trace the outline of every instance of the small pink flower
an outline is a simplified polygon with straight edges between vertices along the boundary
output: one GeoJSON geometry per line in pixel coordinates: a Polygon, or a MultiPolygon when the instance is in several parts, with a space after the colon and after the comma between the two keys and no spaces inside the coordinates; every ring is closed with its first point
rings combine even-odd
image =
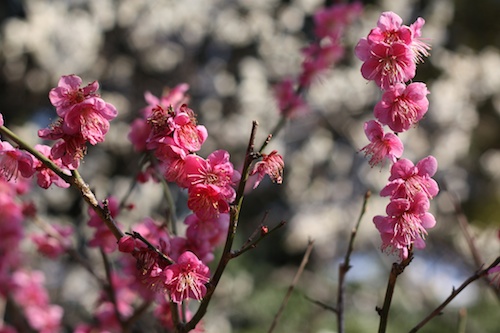
{"type": "Polygon", "coordinates": [[[26,178],[30,177],[34,174],[35,170],[33,166],[33,159],[31,155],[19,149],[15,148],[8,142],[4,141],[0,141],[0,176],[1,176],[8,180],[15,179],[20,175],[26,178]]]}
{"type": "Polygon", "coordinates": [[[401,259],[406,259],[408,255],[408,247],[413,244],[418,248],[426,247],[423,239],[427,233],[426,229],[434,227],[436,223],[434,216],[427,212],[429,208],[429,201],[424,193],[417,193],[412,201],[401,198],[392,200],[389,204],[386,209],[387,216],[374,216],[373,221],[380,233],[383,242],[382,249],[392,252],[398,252],[401,259]]]}
{"type": "Polygon", "coordinates": [[[385,90],[394,84],[409,81],[415,76],[416,69],[416,65],[413,59],[413,55],[412,50],[406,45],[400,42],[391,44],[379,43],[375,44],[370,47],[370,57],[366,59],[361,68],[361,72],[363,77],[368,80],[373,80],[381,89],[385,90]]]}
{"type": "Polygon", "coordinates": [[[193,111],[183,104],[180,109],[181,112],[177,113],[174,119],[175,126],[175,130],[173,134],[174,141],[176,145],[186,150],[191,152],[195,152],[201,149],[201,146],[205,141],[208,135],[207,131],[205,127],[201,125],[197,125],[195,120],[193,111]]]}
{"type": "Polygon", "coordinates": [[[64,116],[63,129],[64,133],[71,135],[81,134],[81,137],[93,145],[104,141],[104,137],[109,129],[109,120],[115,118],[117,114],[115,107],[99,98],[89,98],[73,106],[64,116]]]}
{"type": "Polygon", "coordinates": [[[380,195],[383,196],[391,196],[392,199],[399,198],[406,198],[410,200],[418,193],[423,193],[430,199],[438,195],[439,189],[437,182],[431,178],[437,172],[437,161],[433,156],[429,156],[419,161],[416,166],[409,160],[402,158],[392,165],[391,170],[390,182],[381,190],[380,195]]]}
{"type": "Polygon", "coordinates": [[[381,124],[374,120],[370,120],[364,124],[365,133],[371,143],[361,149],[365,154],[366,156],[370,156],[369,163],[372,167],[380,163],[385,159],[389,159],[393,164],[397,159],[401,157],[404,149],[402,142],[397,136],[392,133],[384,133],[383,129],[381,124]]]}
{"type": "Polygon", "coordinates": [[[100,86],[96,80],[85,87],[81,88],[82,79],[75,75],[67,75],[60,78],[58,85],[58,87],[52,89],[49,94],[49,98],[51,102],[56,108],[57,112],[60,117],[65,117],[66,113],[75,105],[80,103],[87,99],[95,96],[99,96],[96,92],[100,86]]]}
{"type": "Polygon", "coordinates": [[[416,82],[408,85],[401,83],[397,83],[389,88],[383,93],[381,101],[377,103],[374,109],[374,116],[384,125],[388,125],[394,132],[402,132],[407,130],[413,125],[417,124],[428,110],[429,102],[426,96],[429,92],[426,87],[425,83],[416,82]]]}
{"type": "Polygon", "coordinates": [[[211,184],[217,186],[228,202],[232,202],[235,198],[236,193],[233,187],[239,180],[240,176],[239,172],[234,170],[233,165],[229,160],[230,156],[228,152],[224,150],[217,150],[209,155],[206,160],[197,155],[188,155],[185,160],[185,164],[184,171],[191,186],[199,184],[211,184]]]}
{"type": "Polygon", "coordinates": [[[161,163],[159,167],[163,175],[167,181],[177,183],[177,185],[183,188],[188,188],[190,184],[185,168],[185,162],[188,152],[184,149],[175,145],[173,138],[166,138],[162,143],[155,151],[155,155],[161,163]]]}
{"type": "Polygon", "coordinates": [[[165,274],[166,287],[173,302],[179,303],[188,298],[200,300],[205,296],[206,292],[205,284],[210,280],[209,273],[209,268],[202,262],[191,252],[187,251],[180,255],[176,263],[166,267],[165,274]]]}
{"type": "Polygon", "coordinates": [[[250,173],[250,176],[258,174],[257,179],[253,187],[255,189],[260,183],[263,178],[267,173],[273,182],[280,184],[282,183],[284,164],[282,156],[274,149],[270,154],[262,154],[262,160],[256,163],[250,173]]]}
{"type": "Polygon", "coordinates": [[[65,252],[71,246],[71,242],[69,237],[73,234],[73,228],[70,226],[64,226],[53,224],[52,225],[54,233],[60,234],[60,237],[55,237],[50,234],[46,233],[38,234],[31,235],[31,238],[37,247],[37,251],[48,257],[54,259],[58,257],[65,252]]]}
{"type": "Polygon", "coordinates": [[[377,23],[377,27],[371,30],[368,36],[368,40],[372,43],[376,43],[383,42],[389,44],[396,42],[402,42],[408,45],[412,42],[412,31],[409,27],[402,24],[403,22],[402,18],[393,12],[383,12],[379,18],[377,23]]]}
{"type": "Polygon", "coordinates": [[[0,112],[0,126],[4,126],[4,121],[3,116],[0,112]]]}
{"type": "Polygon", "coordinates": [[[214,185],[197,184],[190,187],[188,193],[188,208],[192,210],[201,220],[208,220],[213,218],[217,218],[220,214],[229,212],[229,205],[225,197],[220,188],[214,185]]]}

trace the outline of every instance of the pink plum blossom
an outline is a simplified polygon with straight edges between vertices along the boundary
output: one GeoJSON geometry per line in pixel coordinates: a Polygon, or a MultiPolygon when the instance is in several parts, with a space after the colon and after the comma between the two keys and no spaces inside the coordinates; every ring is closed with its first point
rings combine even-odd
{"type": "Polygon", "coordinates": [[[423,193],[430,199],[438,195],[439,189],[437,182],[431,178],[437,172],[437,161],[433,156],[429,156],[424,158],[415,165],[410,160],[403,158],[394,163],[391,168],[391,175],[389,178],[389,183],[381,190],[380,195],[383,196],[389,196],[393,199],[398,198],[406,198],[410,200],[418,193],[423,193]]]}
{"type": "Polygon", "coordinates": [[[364,62],[361,68],[361,72],[363,77],[368,80],[372,80],[383,90],[387,89],[394,84],[411,80],[415,75],[416,67],[411,49],[402,43],[384,44],[386,43],[377,43],[370,47],[370,55],[364,62]]]}
{"type": "Polygon", "coordinates": [[[0,126],[4,126],[4,121],[3,116],[0,112],[0,126]]]}
{"type": "Polygon", "coordinates": [[[413,125],[417,124],[428,110],[429,102],[426,96],[429,92],[426,87],[425,83],[416,82],[408,85],[401,83],[397,83],[390,87],[383,93],[382,98],[376,105],[374,109],[374,116],[384,125],[388,125],[394,132],[402,132],[407,130],[413,125]]]}
{"type": "Polygon", "coordinates": [[[173,135],[174,141],[176,145],[186,150],[191,152],[195,152],[201,149],[201,145],[204,143],[208,135],[207,131],[205,127],[201,125],[197,125],[194,116],[194,112],[185,105],[180,107],[180,112],[176,114],[174,118],[175,128],[173,135]]]}
{"type": "Polygon", "coordinates": [[[273,182],[280,184],[282,183],[283,176],[284,162],[282,157],[275,149],[269,154],[262,154],[262,160],[257,162],[253,167],[252,171],[250,172],[250,176],[257,174],[257,179],[253,186],[254,190],[260,183],[266,174],[270,177],[273,182]]]}
{"type": "Polygon", "coordinates": [[[232,202],[235,198],[236,193],[233,187],[239,180],[240,176],[239,172],[234,170],[233,165],[229,160],[230,156],[228,152],[224,150],[216,150],[205,159],[197,155],[188,155],[185,160],[184,172],[186,173],[190,186],[200,184],[211,184],[217,186],[228,202],[232,202]]]}
{"type": "Polygon", "coordinates": [[[8,142],[4,141],[0,141],[0,176],[5,178],[6,180],[17,179],[18,176],[21,175],[26,178],[30,177],[34,174],[35,170],[33,166],[33,157],[26,152],[19,149],[15,148],[8,142]]]}
{"type": "Polygon", "coordinates": [[[429,55],[428,51],[431,47],[421,40],[421,29],[425,22],[421,17],[413,24],[409,27],[402,24],[402,19],[396,14],[392,12],[383,12],[380,17],[376,28],[372,29],[366,38],[361,38],[355,48],[355,54],[363,63],[361,70],[363,77],[368,80],[373,80],[381,89],[386,90],[393,84],[406,82],[410,80],[415,76],[416,64],[422,62],[422,58],[429,55]]]}
{"type": "Polygon", "coordinates": [[[418,248],[426,247],[423,239],[427,233],[426,229],[433,228],[436,222],[434,216],[427,212],[429,208],[429,201],[426,195],[420,192],[414,196],[413,201],[403,198],[393,199],[389,204],[386,209],[387,216],[375,216],[373,221],[376,227],[380,232],[382,240],[382,249],[399,253],[401,259],[406,259],[408,255],[408,247],[413,244],[418,248]]]}
{"type": "Polygon", "coordinates": [[[97,81],[92,82],[85,87],[81,88],[82,80],[81,78],[75,75],[67,75],[61,77],[58,83],[58,87],[52,89],[49,94],[49,98],[51,102],[56,108],[57,112],[60,117],[65,117],[66,113],[71,110],[72,107],[82,102],[86,99],[96,96],[100,96],[96,92],[98,91],[99,85],[97,81]]]}
{"type": "Polygon", "coordinates": [[[190,187],[188,193],[188,208],[192,210],[201,220],[208,220],[213,218],[217,218],[220,214],[229,212],[229,204],[223,193],[221,191],[219,187],[211,184],[197,184],[190,187]]]}
{"type": "Polygon", "coordinates": [[[89,98],[73,106],[64,116],[63,128],[63,132],[70,135],[80,134],[83,139],[93,145],[104,141],[104,137],[109,129],[109,121],[116,117],[117,113],[115,107],[99,98],[89,98]]]}
{"type": "Polygon", "coordinates": [[[205,296],[206,292],[205,284],[210,280],[209,273],[209,268],[202,262],[191,252],[187,251],[180,255],[176,263],[166,267],[165,274],[166,287],[169,292],[170,297],[173,302],[179,303],[188,298],[200,300],[205,296]]]}
{"type": "Polygon", "coordinates": [[[360,150],[365,153],[366,156],[370,156],[369,163],[372,167],[380,163],[385,159],[390,160],[393,164],[399,158],[401,157],[404,149],[402,142],[397,136],[392,133],[384,133],[382,126],[380,123],[374,120],[370,120],[364,124],[364,130],[366,135],[371,142],[360,150]]]}

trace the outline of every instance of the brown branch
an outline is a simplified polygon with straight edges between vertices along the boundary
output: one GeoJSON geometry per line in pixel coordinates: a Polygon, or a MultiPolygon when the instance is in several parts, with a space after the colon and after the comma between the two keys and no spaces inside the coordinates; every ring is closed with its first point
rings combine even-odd
{"type": "Polygon", "coordinates": [[[408,252],[408,257],[400,263],[393,263],[390,275],[389,276],[384,303],[382,308],[375,308],[380,316],[379,330],[377,331],[380,333],[385,333],[386,331],[388,320],[389,311],[391,304],[392,298],[394,291],[397,278],[411,262],[413,258],[413,252],[411,247],[408,252]]]}
{"type": "MultiPolygon", "coordinates": [[[[476,267],[480,267],[485,263],[483,258],[478,248],[474,237],[470,228],[470,224],[467,217],[464,213],[458,198],[449,191],[447,191],[448,197],[454,208],[458,223],[461,231],[466,241],[474,261],[476,267]]],[[[495,294],[498,300],[500,300],[500,289],[495,287],[491,282],[488,276],[485,277],[487,283],[495,294]]]]}
{"type": "Polygon", "coordinates": [[[233,259],[246,252],[257,247],[258,243],[259,243],[265,238],[276,231],[285,225],[286,223],[285,221],[281,221],[281,222],[271,229],[267,231],[267,226],[261,225],[243,245],[240,249],[232,252],[231,257],[233,259]]]}
{"type": "Polygon", "coordinates": [[[351,231],[350,239],[344,260],[344,262],[339,265],[339,278],[337,294],[337,304],[335,312],[337,316],[337,325],[339,333],[344,333],[344,305],[345,283],[345,277],[347,273],[351,268],[350,263],[350,257],[353,251],[354,241],[358,231],[360,223],[363,217],[366,212],[367,202],[371,195],[371,191],[367,191],[365,195],[360,213],[357,221],[355,227],[351,231]]]}
{"type": "Polygon", "coordinates": [[[286,306],[291,295],[301,276],[309,259],[310,254],[312,250],[314,242],[311,240],[309,240],[307,248],[300,265],[291,284],[288,289],[282,302],[274,318],[268,331],[268,333],[272,333],[278,322],[286,306]]]}
{"type": "Polygon", "coordinates": [[[475,272],[473,275],[463,282],[461,286],[457,289],[453,288],[451,295],[426,317],[412,329],[408,333],[415,333],[426,324],[433,318],[440,314],[445,307],[463,290],[471,283],[483,277],[487,276],[489,269],[490,269],[500,264],[500,257],[497,257],[495,261],[486,268],[475,272]]]}
{"type": "Polygon", "coordinates": [[[236,193],[236,197],[234,202],[230,208],[230,221],[223,251],[214,274],[207,286],[207,291],[196,312],[190,321],[176,330],[179,332],[188,332],[196,327],[196,326],[205,314],[214,292],[228,263],[232,258],[232,248],[239,220],[240,213],[243,201],[245,189],[249,174],[250,166],[254,159],[254,144],[258,126],[258,122],[253,120],[252,128],[246,152],[240,180],[236,193]]]}
{"type": "Polygon", "coordinates": [[[116,238],[118,240],[125,235],[118,227],[115,221],[105,209],[99,205],[99,203],[95,195],[81,177],[77,170],[73,170],[69,176],[51,160],[32,147],[5,126],[0,126],[0,132],[18,145],[22,149],[30,153],[47,167],[72,186],[78,189],[82,197],[87,203],[104,222],[116,238]]]}

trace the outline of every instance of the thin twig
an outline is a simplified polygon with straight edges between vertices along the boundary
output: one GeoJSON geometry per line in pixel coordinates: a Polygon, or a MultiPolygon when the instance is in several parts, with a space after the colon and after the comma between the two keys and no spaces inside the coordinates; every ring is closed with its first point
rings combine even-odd
{"type": "Polygon", "coordinates": [[[310,254],[312,250],[314,242],[311,240],[309,240],[307,248],[300,265],[291,284],[288,289],[282,302],[274,318],[268,331],[268,333],[272,333],[278,322],[286,306],[291,295],[301,276],[309,259],[310,254]]]}
{"type": "Polygon", "coordinates": [[[311,298],[306,295],[303,296],[309,301],[321,307],[326,310],[336,313],[338,312],[338,311],[335,307],[322,302],[311,298]]]}
{"type": "Polygon", "coordinates": [[[371,191],[367,191],[365,195],[360,213],[357,221],[355,227],[351,231],[350,239],[344,260],[339,266],[339,278],[337,294],[337,304],[336,309],[337,321],[338,333],[344,333],[344,305],[345,283],[345,277],[347,273],[351,267],[350,262],[350,258],[353,250],[354,242],[358,230],[362,219],[366,211],[367,203],[371,195],[371,191]]]}
{"type": "MultiPolygon", "coordinates": [[[[476,267],[479,267],[485,263],[485,262],[478,248],[474,237],[470,228],[470,224],[467,217],[464,212],[457,197],[447,190],[448,197],[454,208],[458,223],[461,231],[466,241],[473,258],[476,267]]],[[[488,276],[485,277],[487,283],[495,294],[498,300],[500,300],[500,288],[496,288],[491,282],[488,276]]]]}
{"type": "Polygon", "coordinates": [[[281,222],[271,229],[267,231],[267,226],[261,225],[256,231],[240,249],[232,252],[231,257],[232,259],[237,257],[246,252],[257,247],[257,246],[261,241],[272,233],[284,226],[286,223],[285,221],[281,221],[281,222]],[[253,238],[258,234],[258,238],[253,238]]]}
{"type": "Polygon", "coordinates": [[[148,246],[149,249],[157,253],[159,257],[165,261],[170,265],[174,263],[175,261],[161,251],[146,239],[139,233],[135,231],[131,232],[126,232],[127,235],[131,236],[135,239],[138,239],[148,246]]]}
{"type": "Polygon", "coordinates": [[[408,333],[415,333],[426,324],[433,318],[440,314],[445,307],[463,290],[471,283],[483,277],[487,276],[489,269],[490,269],[500,264],[500,257],[497,257],[496,260],[485,269],[477,271],[465,281],[461,285],[458,289],[453,288],[451,295],[444,301],[426,317],[412,329],[408,333]]]}

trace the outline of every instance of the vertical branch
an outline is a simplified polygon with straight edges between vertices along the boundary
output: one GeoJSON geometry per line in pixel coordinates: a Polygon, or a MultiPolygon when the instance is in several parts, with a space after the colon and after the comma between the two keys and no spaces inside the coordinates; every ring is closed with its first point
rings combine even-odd
{"type": "Polygon", "coordinates": [[[393,263],[390,275],[389,276],[384,303],[382,308],[377,308],[377,312],[378,312],[380,316],[380,320],[378,333],[385,333],[386,331],[388,320],[389,311],[391,304],[396,282],[398,276],[403,273],[404,269],[409,265],[413,258],[413,253],[412,249],[409,249],[408,257],[400,263],[393,263]]]}
{"type": "Polygon", "coordinates": [[[339,278],[337,294],[337,304],[335,312],[337,316],[337,325],[339,333],[344,333],[344,305],[345,283],[345,277],[350,268],[350,257],[353,250],[354,240],[357,234],[359,227],[361,221],[366,211],[367,203],[371,195],[371,191],[367,191],[365,195],[360,214],[356,223],[355,227],[352,229],[350,239],[344,260],[344,262],[339,265],[339,278]]]}
{"type": "Polygon", "coordinates": [[[268,333],[272,333],[278,322],[285,308],[292,293],[302,274],[309,259],[310,254],[312,250],[314,242],[311,240],[309,240],[307,248],[300,265],[295,275],[291,285],[290,285],[284,298],[278,310],[268,331],[268,333]]]}
{"type": "Polygon", "coordinates": [[[230,220],[226,240],[222,254],[215,272],[211,280],[208,284],[206,294],[196,312],[190,321],[178,329],[179,332],[187,332],[195,328],[206,312],[212,296],[228,263],[232,257],[232,247],[235,236],[244,195],[245,188],[248,177],[250,166],[254,159],[253,155],[255,138],[258,126],[257,121],[253,121],[252,128],[241,174],[241,178],[236,193],[236,197],[234,202],[230,208],[230,220]]]}

